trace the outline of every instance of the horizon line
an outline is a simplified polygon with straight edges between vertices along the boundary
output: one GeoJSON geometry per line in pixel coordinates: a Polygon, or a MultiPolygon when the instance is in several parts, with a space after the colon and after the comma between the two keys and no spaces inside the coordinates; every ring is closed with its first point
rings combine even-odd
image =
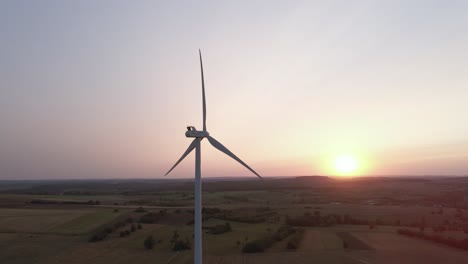
{"type": "MultiPolygon", "coordinates": [[[[399,178],[425,178],[443,177],[460,178],[468,177],[468,175],[446,175],[428,174],[422,175],[414,174],[410,175],[398,174],[396,175],[367,175],[353,176],[325,175],[306,175],[284,176],[264,176],[264,178],[288,178],[311,177],[322,177],[344,179],[369,178],[392,178],[390,177],[399,178]]],[[[28,179],[0,179],[0,183],[2,181],[73,181],[96,180],[194,180],[194,177],[180,177],[172,178],[161,176],[157,177],[151,177],[143,178],[145,177],[133,178],[68,178],[50,178],[28,179]]],[[[253,181],[258,179],[248,177],[248,176],[232,176],[204,176],[205,179],[225,179],[234,178],[238,179],[241,178],[245,178],[253,181]]]]}

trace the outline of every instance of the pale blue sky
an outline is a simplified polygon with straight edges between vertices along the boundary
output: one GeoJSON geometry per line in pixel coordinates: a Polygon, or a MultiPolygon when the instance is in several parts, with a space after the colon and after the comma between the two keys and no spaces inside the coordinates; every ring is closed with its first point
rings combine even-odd
{"type": "MultiPolygon", "coordinates": [[[[467,175],[468,169],[468,1],[41,1],[0,1],[0,179],[136,177],[160,177],[177,160],[190,142],[184,135],[186,124],[201,128],[201,105],[198,48],[203,49],[208,107],[208,128],[209,132],[264,176],[333,174],[329,164],[340,154],[356,156],[363,164],[362,174],[422,174],[467,175]]],[[[203,143],[203,174],[209,176],[248,175],[248,171],[203,143]]],[[[174,177],[189,177],[194,173],[192,155],[174,171],[174,177]]]]}

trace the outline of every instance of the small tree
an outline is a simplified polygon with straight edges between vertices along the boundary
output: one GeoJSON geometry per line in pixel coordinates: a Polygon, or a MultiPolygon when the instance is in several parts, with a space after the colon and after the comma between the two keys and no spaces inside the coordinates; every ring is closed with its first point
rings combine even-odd
{"type": "Polygon", "coordinates": [[[176,230],[174,230],[173,235],[170,241],[172,244],[176,243],[179,237],[178,231],[176,230]]]}
{"type": "Polygon", "coordinates": [[[263,252],[265,249],[265,245],[263,242],[263,241],[258,240],[254,240],[256,241],[248,242],[243,246],[242,251],[242,252],[247,253],[254,253],[263,252]]]}
{"type": "Polygon", "coordinates": [[[96,242],[102,239],[97,235],[95,233],[89,240],[89,242],[96,242]]]}
{"type": "Polygon", "coordinates": [[[144,247],[149,250],[152,249],[155,243],[155,241],[152,235],[149,235],[144,241],[144,247]]]}
{"type": "Polygon", "coordinates": [[[185,241],[181,240],[179,240],[175,241],[173,248],[173,251],[177,251],[188,250],[190,249],[190,242],[187,237],[185,241]]]}

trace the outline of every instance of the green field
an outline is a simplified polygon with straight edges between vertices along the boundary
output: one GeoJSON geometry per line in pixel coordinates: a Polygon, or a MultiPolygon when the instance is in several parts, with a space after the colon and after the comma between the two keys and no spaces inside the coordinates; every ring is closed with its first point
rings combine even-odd
{"type": "Polygon", "coordinates": [[[115,214],[112,209],[101,209],[99,208],[81,209],[12,209],[8,208],[0,210],[0,232],[7,233],[33,233],[56,234],[85,234],[108,222],[126,212],[126,210],[121,210],[115,214]]]}
{"type": "MultiPolygon", "coordinates": [[[[461,228],[468,211],[449,207],[436,206],[424,204],[425,200],[418,197],[423,194],[436,195],[434,186],[426,190],[423,184],[416,184],[417,196],[405,195],[411,201],[406,204],[385,204],[375,205],[367,204],[368,196],[380,195],[381,190],[371,185],[367,191],[330,189],[300,190],[250,190],[204,191],[203,196],[203,205],[208,208],[203,226],[207,228],[228,223],[233,230],[220,234],[210,234],[205,228],[203,233],[203,245],[204,263],[212,264],[243,263],[342,263],[349,264],[406,263],[468,263],[468,254],[462,250],[420,239],[407,237],[397,234],[397,221],[406,228],[419,232],[419,228],[406,226],[424,221],[427,226],[423,232],[430,234],[434,232],[432,227],[444,225],[447,229],[443,234],[457,239],[468,238],[461,228]],[[288,223],[287,219],[305,217],[320,219],[317,225],[294,227],[304,229],[304,235],[296,250],[287,250],[288,237],[275,241],[261,253],[242,253],[242,249],[246,243],[270,237],[280,227],[288,223]],[[326,216],[350,216],[354,219],[370,222],[363,224],[336,222],[324,225],[326,216]],[[343,197],[349,198],[354,203],[342,203],[343,197]]],[[[93,263],[97,264],[164,263],[184,264],[193,263],[192,250],[174,251],[171,241],[175,230],[183,241],[187,240],[193,248],[193,224],[189,224],[193,218],[193,192],[182,189],[155,191],[142,186],[146,192],[126,193],[116,193],[112,182],[108,193],[74,195],[50,194],[0,194],[0,263],[17,264],[57,264],[68,263],[72,264],[93,263]],[[131,226],[147,213],[158,215],[154,223],[143,223],[142,228],[131,232],[131,226]],[[152,250],[145,249],[143,243],[150,234],[157,241],[152,250]],[[90,238],[103,232],[107,234],[102,240],[91,243],[90,238]],[[118,223],[125,223],[116,229],[109,229],[118,223]],[[32,200],[45,200],[45,203],[31,203],[32,200]],[[144,207],[144,212],[134,212],[138,207],[144,207]],[[120,236],[128,230],[129,235],[120,236]]],[[[400,190],[407,190],[408,186],[403,185],[400,190]]],[[[228,182],[220,182],[225,186],[229,186],[228,182]]]]}
{"type": "Polygon", "coordinates": [[[95,229],[104,224],[109,222],[123,214],[124,214],[130,211],[123,209],[116,213],[111,209],[96,209],[87,211],[83,214],[73,219],[55,227],[49,231],[54,232],[68,234],[84,234],[89,232],[95,229]]]}

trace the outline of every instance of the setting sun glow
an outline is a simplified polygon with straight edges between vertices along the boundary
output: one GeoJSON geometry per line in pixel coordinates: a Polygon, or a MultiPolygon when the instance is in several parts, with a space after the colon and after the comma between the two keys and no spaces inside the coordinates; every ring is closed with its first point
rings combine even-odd
{"type": "Polygon", "coordinates": [[[334,170],[341,175],[350,175],[354,173],[356,173],[359,168],[359,166],[358,162],[354,157],[346,155],[344,155],[336,158],[334,162],[334,170]]]}

